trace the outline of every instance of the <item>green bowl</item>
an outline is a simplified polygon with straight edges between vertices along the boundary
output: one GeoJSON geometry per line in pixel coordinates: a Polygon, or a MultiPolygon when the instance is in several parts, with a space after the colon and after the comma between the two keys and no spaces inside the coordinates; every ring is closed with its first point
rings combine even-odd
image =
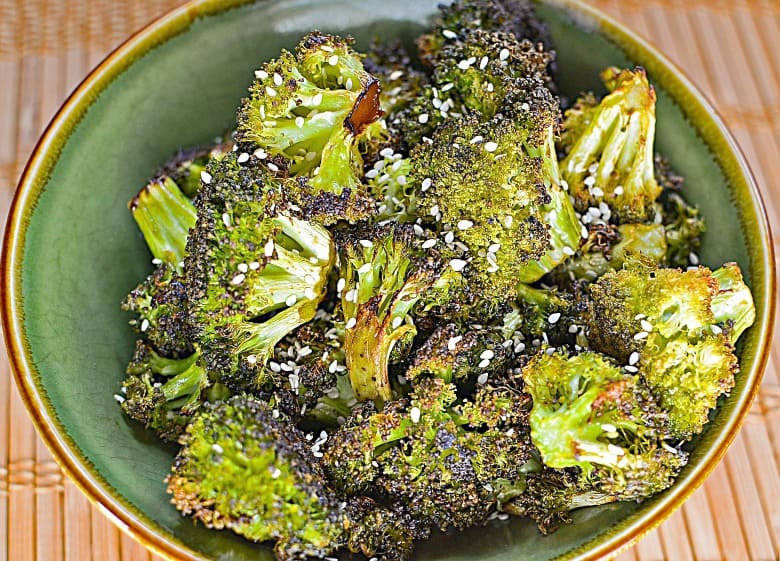
{"type": "MultiPolygon", "coordinates": [[[[353,35],[363,47],[375,36],[412,38],[435,10],[435,1],[346,0],[257,2],[196,0],[162,18],[130,39],[92,72],[60,110],[35,149],[19,185],[7,225],[2,258],[2,318],[7,344],[20,391],[40,434],[67,473],[116,523],[161,555],[176,559],[272,560],[271,548],[247,542],[227,532],[211,531],[182,518],[169,503],[163,482],[175,451],[124,417],[112,396],[118,390],[135,338],[118,305],[124,295],[151,270],[150,255],[125,205],[157,166],[178,147],[207,142],[231,126],[237,105],[258,66],[313,28],[353,35]]],[[[582,89],[599,89],[598,72],[608,65],[644,65],[658,92],[657,147],[687,179],[685,189],[711,225],[701,252],[702,262],[715,267],[731,259],[741,264],[759,310],[756,322],[739,345],[742,371],[732,392],[696,444],[689,464],[671,489],[643,503],[617,504],[575,512],[574,523],[545,538],[523,519],[492,523],[486,527],[434,538],[418,547],[415,560],[501,560],[594,559],[624,547],[657,525],[685,500],[714,468],[739,429],[757,389],[767,358],[774,313],[774,260],[770,234],[760,196],[741,153],[708,102],[669,61],[616,22],[574,0],[543,0],[538,11],[551,27],[558,50],[563,93],[572,96],[582,89]]]]}

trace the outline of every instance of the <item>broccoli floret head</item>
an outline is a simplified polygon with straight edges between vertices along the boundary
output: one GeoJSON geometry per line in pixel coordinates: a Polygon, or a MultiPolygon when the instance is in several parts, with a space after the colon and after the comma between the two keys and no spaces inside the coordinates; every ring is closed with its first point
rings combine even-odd
{"type": "Polygon", "coordinates": [[[342,545],[346,514],[339,507],[337,497],[327,488],[320,465],[316,462],[303,434],[284,418],[275,414],[266,403],[244,395],[237,395],[222,403],[206,405],[188,427],[181,439],[182,448],[176,458],[167,481],[174,505],[185,515],[190,515],[210,528],[227,528],[253,541],[276,541],[275,549],[280,560],[303,560],[307,555],[322,557],[342,545]]]}
{"type": "Polygon", "coordinates": [[[417,218],[416,188],[409,182],[408,177],[411,170],[411,161],[399,152],[395,152],[389,148],[381,150],[381,159],[377,160],[372,168],[366,172],[367,184],[370,193],[377,202],[377,212],[373,220],[377,222],[394,221],[405,223],[414,222],[417,218]]]}
{"type": "Polygon", "coordinates": [[[448,45],[464,40],[472,33],[479,30],[491,32],[495,31],[513,35],[519,40],[528,39],[532,44],[542,43],[548,50],[552,44],[547,26],[537,18],[532,3],[525,0],[459,0],[449,5],[441,5],[432,33],[422,35],[417,41],[422,61],[432,66],[436,64],[442,50],[448,45]]]}
{"type": "Polygon", "coordinates": [[[531,437],[545,465],[554,468],[579,467],[584,482],[616,500],[637,500],[668,488],[688,459],[686,453],[665,443],[671,435],[667,428],[667,416],[637,375],[624,372],[599,353],[585,352],[574,356],[557,353],[542,353],[535,355],[522,371],[527,391],[532,395],[533,405],[530,417],[531,437]]]}
{"type": "MultiPolygon", "coordinates": [[[[369,125],[382,115],[379,105],[379,81],[364,69],[360,57],[351,47],[351,40],[313,32],[302,40],[294,54],[286,51],[256,72],[257,77],[239,111],[237,137],[240,142],[259,147],[254,153],[261,157],[279,157],[292,175],[306,178],[308,187],[315,193],[327,193],[345,197],[362,209],[366,191],[360,182],[363,164],[357,141],[369,125]]],[[[353,212],[342,218],[355,219],[361,213],[347,205],[353,212]]]]}
{"type": "Polygon", "coordinates": [[[385,226],[347,232],[339,241],[341,269],[341,275],[344,280],[341,303],[346,329],[344,349],[350,380],[356,396],[360,401],[373,400],[381,402],[391,399],[392,393],[388,373],[388,365],[395,347],[409,345],[417,332],[412,315],[414,307],[441,275],[442,265],[433,253],[423,254],[413,245],[414,235],[410,227],[393,223],[385,226]]]}
{"type": "Polygon", "coordinates": [[[202,180],[201,175],[210,161],[222,158],[226,154],[232,151],[234,144],[232,140],[217,138],[214,144],[181,149],[155,172],[155,177],[170,177],[179,187],[182,193],[191,200],[200,189],[202,180]]]}
{"type": "Polygon", "coordinates": [[[645,259],[629,262],[622,271],[610,271],[589,287],[590,301],[586,316],[588,341],[593,348],[614,357],[624,364],[636,365],[661,406],[669,412],[669,424],[676,438],[689,438],[702,430],[718,398],[732,388],[738,364],[733,348],[734,334],[739,334],[754,321],[754,304],[736,264],[729,264],[715,273],[704,267],[682,271],[675,269],[659,269],[645,259]]]}
{"type": "MultiPolygon", "coordinates": [[[[175,359],[162,357],[142,341],[138,341],[133,357],[127,368],[127,373],[122,385],[122,392],[118,399],[124,412],[130,417],[140,422],[157,433],[164,440],[175,441],[189,422],[192,415],[200,406],[206,390],[211,384],[206,371],[203,366],[200,353],[193,353],[190,357],[175,359]]],[[[224,393],[217,388],[213,388],[220,396],[224,393]]]]}
{"type": "Polygon", "coordinates": [[[576,206],[581,212],[604,203],[608,205],[614,218],[620,222],[641,222],[653,218],[655,211],[654,202],[662,191],[654,176],[653,147],[655,128],[655,92],[648,82],[644,69],[622,70],[611,67],[602,72],[602,78],[609,92],[596,106],[591,105],[591,97],[575,105],[574,110],[567,113],[562,126],[570,131],[561,136],[566,143],[563,147],[567,154],[561,165],[561,175],[568,185],[576,206]]]}
{"type": "Polygon", "coordinates": [[[498,115],[485,124],[472,117],[449,121],[438,129],[431,143],[423,143],[412,152],[411,183],[420,186],[416,205],[421,216],[429,217],[441,229],[451,231],[467,251],[462,260],[467,278],[487,297],[513,298],[518,282],[534,282],[563,260],[579,243],[581,228],[566,193],[560,188],[552,136],[555,122],[555,102],[550,98],[550,104],[532,108],[513,119],[498,115]]]}
{"type": "Polygon", "coordinates": [[[176,183],[169,176],[151,181],[131,200],[128,206],[154,258],[180,269],[183,258],[188,232],[196,223],[196,210],[193,204],[181,191],[176,183]]]}
{"type": "Polygon", "coordinates": [[[278,341],[294,329],[312,319],[319,303],[325,296],[328,275],[335,261],[335,250],[330,233],[322,226],[296,216],[296,207],[287,202],[282,184],[274,181],[265,167],[252,160],[240,164],[240,156],[230,155],[209,168],[210,180],[196,198],[199,220],[188,241],[186,266],[187,292],[191,307],[194,336],[200,344],[210,370],[220,373],[224,382],[238,390],[257,388],[267,381],[266,363],[278,341]]]}

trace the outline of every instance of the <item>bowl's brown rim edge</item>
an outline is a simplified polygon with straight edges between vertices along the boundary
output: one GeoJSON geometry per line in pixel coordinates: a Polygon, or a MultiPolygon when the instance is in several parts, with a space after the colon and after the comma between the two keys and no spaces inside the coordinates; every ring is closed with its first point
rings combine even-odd
{"type": "MultiPolygon", "coordinates": [[[[0,301],[3,328],[11,367],[23,401],[41,437],[63,470],[90,500],[119,527],[156,553],[168,559],[201,559],[199,555],[147,518],[126,501],[107,492],[107,482],[93,472],[88,459],[74,452],[73,446],[48,405],[35,381],[21,319],[20,267],[27,219],[46,180],[40,178],[54,165],[45,156],[51,148],[66,140],[95,97],[135,60],[189,27],[192,22],[203,16],[222,12],[252,0],[191,0],[157,19],[133,35],[108,55],[78,86],[56,114],[36,145],[24,169],[8,213],[0,263],[2,278],[0,301]],[[169,539],[162,539],[163,532],[169,534],[169,539]]],[[[720,117],[706,98],[687,78],[683,72],[648,42],[602,12],[577,0],[541,0],[546,4],[582,15],[598,25],[602,33],[622,50],[631,44],[656,65],[670,69],[679,87],[697,102],[728,147],[750,196],[761,237],[762,254],[758,264],[763,266],[764,302],[757,302],[767,312],[759,326],[761,330],[755,362],[750,372],[750,390],[740,397],[739,408],[732,413],[726,426],[700,464],[686,479],[689,484],[671,489],[663,500],[633,523],[633,529],[610,528],[612,535],[595,547],[588,549],[589,542],[576,550],[562,555],[559,559],[593,561],[626,548],[658,525],[680,506],[703,482],[720,461],[739,430],[759,389],[759,383],[769,357],[771,335],[775,318],[775,258],[769,223],[762,197],[746,159],[720,117]]],[[[714,148],[710,146],[722,171],[728,175],[714,148]]]]}

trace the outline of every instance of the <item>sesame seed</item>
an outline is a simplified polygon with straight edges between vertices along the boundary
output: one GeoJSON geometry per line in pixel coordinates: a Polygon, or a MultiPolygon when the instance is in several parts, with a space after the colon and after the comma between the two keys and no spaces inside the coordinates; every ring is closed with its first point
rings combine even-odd
{"type": "Polygon", "coordinates": [[[438,205],[434,205],[430,208],[429,213],[431,216],[435,216],[439,214],[439,207],[438,205]]]}
{"type": "Polygon", "coordinates": [[[410,415],[411,421],[415,424],[416,424],[420,421],[421,413],[420,409],[418,407],[414,406],[415,407],[412,407],[410,411],[410,415]]]}
{"type": "Polygon", "coordinates": [[[721,334],[723,331],[721,327],[717,325],[711,325],[710,328],[712,333],[716,335],[721,334]]]}
{"type": "Polygon", "coordinates": [[[305,158],[306,161],[310,161],[314,160],[317,156],[317,153],[313,151],[310,151],[306,153],[305,158]]]}
{"type": "Polygon", "coordinates": [[[635,315],[634,319],[638,321],[639,320],[643,319],[647,317],[645,314],[641,313],[640,313],[636,315],[635,315]]]}
{"type": "Polygon", "coordinates": [[[495,357],[494,351],[487,349],[481,353],[480,358],[483,359],[489,360],[495,357]]]}
{"type": "Polygon", "coordinates": [[[473,227],[474,225],[473,221],[467,220],[460,220],[457,224],[458,229],[461,230],[467,230],[473,227]]]}
{"type": "Polygon", "coordinates": [[[245,275],[241,273],[234,276],[231,281],[231,284],[236,285],[238,285],[242,283],[245,279],[245,275]]]}
{"type": "Polygon", "coordinates": [[[450,39],[455,39],[457,36],[457,34],[451,30],[445,29],[443,31],[442,29],[442,34],[445,38],[450,39]]]}
{"type": "Polygon", "coordinates": [[[555,324],[560,319],[561,315],[560,313],[556,312],[551,314],[550,314],[548,318],[548,322],[551,324],[555,324]]]}
{"type": "Polygon", "coordinates": [[[422,248],[424,249],[428,249],[432,248],[436,245],[437,241],[436,239],[428,239],[422,244],[422,248]]]}
{"type": "Polygon", "coordinates": [[[275,244],[273,238],[272,238],[268,240],[264,246],[264,253],[265,257],[272,257],[275,250],[275,244]]]}
{"type": "Polygon", "coordinates": [[[359,239],[359,244],[365,248],[369,248],[373,247],[374,244],[370,240],[362,239],[360,241],[359,239]]]}
{"type": "Polygon", "coordinates": [[[328,58],[328,63],[332,66],[334,66],[339,63],[338,62],[339,57],[335,54],[328,58]]]}
{"type": "Polygon", "coordinates": [[[627,365],[623,367],[628,372],[632,373],[636,373],[638,372],[638,368],[635,366],[631,365],[627,365]]]}
{"type": "Polygon", "coordinates": [[[503,61],[507,59],[508,59],[510,53],[508,49],[504,48],[500,51],[499,56],[499,60],[503,61]]]}
{"type": "Polygon", "coordinates": [[[272,97],[276,96],[277,94],[276,90],[270,86],[266,86],[265,90],[266,90],[267,95],[271,96],[272,97]]]}
{"type": "Polygon", "coordinates": [[[489,59],[487,56],[483,56],[480,62],[479,67],[483,71],[486,67],[489,61],[489,59]]]}
{"type": "Polygon", "coordinates": [[[256,355],[248,355],[246,358],[246,362],[250,364],[256,364],[257,360],[257,359],[256,355]]]}
{"type": "Polygon", "coordinates": [[[340,277],[337,283],[337,293],[341,293],[345,287],[346,283],[345,279],[340,277]]]}
{"type": "Polygon", "coordinates": [[[485,143],[484,147],[485,151],[489,152],[490,153],[494,152],[498,147],[498,146],[497,142],[489,141],[485,143]]]}
{"type": "Polygon", "coordinates": [[[479,368],[485,368],[490,365],[490,360],[484,359],[480,361],[478,365],[479,368]]]}
{"type": "Polygon", "coordinates": [[[258,159],[262,160],[267,158],[267,154],[265,150],[262,148],[257,148],[253,153],[254,156],[258,159]]]}
{"type": "Polygon", "coordinates": [[[576,333],[579,329],[579,327],[575,324],[572,325],[568,327],[568,333],[572,334],[576,333]]]}
{"type": "Polygon", "coordinates": [[[158,258],[155,258],[151,261],[153,265],[158,265],[156,266],[162,265],[163,261],[162,260],[158,258]]]}
{"type": "Polygon", "coordinates": [[[463,270],[467,264],[467,262],[463,260],[459,259],[452,259],[449,263],[450,266],[454,271],[459,272],[463,270]]]}
{"type": "Polygon", "coordinates": [[[596,179],[592,176],[589,176],[584,179],[583,183],[588,187],[593,187],[595,184],[596,179]]]}
{"type": "Polygon", "coordinates": [[[204,184],[208,185],[211,183],[212,179],[212,175],[208,172],[204,170],[203,169],[200,173],[201,180],[204,184]]]}
{"type": "Polygon", "coordinates": [[[503,221],[504,226],[507,228],[511,228],[513,224],[513,217],[510,215],[505,215],[503,221]]]}
{"type": "Polygon", "coordinates": [[[562,251],[565,255],[569,256],[573,256],[575,254],[575,250],[570,247],[566,246],[565,245],[562,249],[562,251]]]}
{"type": "Polygon", "coordinates": [[[125,397],[122,396],[117,394],[113,394],[115,395],[113,396],[116,401],[121,404],[126,400],[125,397]]]}
{"type": "Polygon", "coordinates": [[[352,90],[353,83],[352,78],[348,78],[345,83],[345,88],[348,90],[352,90]]]}
{"type": "Polygon", "coordinates": [[[407,178],[405,175],[401,175],[396,178],[396,181],[399,185],[404,186],[407,184],[407,178]]]}
{"type": "Polygon", "coordinates": [[[429,116],[427,113],[426,113],[419,115],[418,118],[419,123],[424,124],[428,122],[429,116]]]}
{"type": "Polygon", "coordinates": [[[256,77],[257,78],[261,80],[265,80],[269,76],[267,72],[263,70],[256,70],[254,73],[256,77]]]}
{"type": "Polygon", "coordinates": [[[282,474],[281,470],[277,467],[274,467],[274,468],[271,474],[271,478],[274,479],[278,479],[282,474]]]}
{"type": "Polygon", "coordinates": [[[617,456],[621,456],[625,454],[625,453],[624,449],[620,447],[610,443],[607,447],[608,451],[612,453],[617,456]]]}
{"type": "Polygon", "coordinates": [[[295,120],[296,127],[301,128],[304,126],[305,121],[303,117],[302,116],[298,116],[295,120]]]}
{"type": "Polygon", "coordinates": [[[270,369],[274,372],[277,373],[281,372],[281,365],[278,363],[274,361],[270,361],[269,364],[270,369]]]}
{"type": "Polygon", "coordinates": [[[237,267],[238,271],[242,273],[247,273],[249,268],[247,264],[245,263],[241,263],[237,265],[237,267]]]}
{"type": "Polygon", "coordinates": [[[477,379],[477,382],[479,385],[483,385],[487,383],[488,379],[488,374],[489,373],[485,372],[479,375],[477,379]]]}
{"type": "Polygon", "coordinates": [[[604,194],[603,190],[599,187],[594,187],[591,191],[594,197],[602,197],[605,195],[604,194]]]}
{"type": "Polygon", "coordinates": [[[451,337],[448,341],[447,346],[448,350],[453,351],[456,349],[457,345],[463,338],[461,335],[457,335],[459,336],[451,337]]]}
{"type": "Polygon", "coordinates": [[[607,423],[603,423],[602,425],[601,423],[601,428],[603,431],[613,433],[611,432],[616,432],[616,428],[614,425],[607,423]]]}
{"type": "Polygon", "coordinates": [[[270,161],[267,165],[268,169],[274,172],[278,172],[279,171],[279,167],[273,163],[271,162],[270,161]]]}
{"type": "Polygon", "coordinates": [[[450,231],[445,234],[444,239],[445,243],[450,244],[454,243],[454,233],[450,231]]]}
{"type": "Polygon", "coordinates": [[[348,320],[345,325],[345,329],[351,329],[355,327],[357,322],[356,323],[356,318],[353,317],[348,320]]]}
{"type": "Polygon", "coordinates": [[[448,83],[441,87],[441,91],[444,92],[446,92],[450,90],[454,87],[454,83],[448,83]]]}
{"type": "Polygon", "coordinates": [[[688,257],[690,263],[695,266],[699,265],[700,261],[698,256],[695,252],[691,252],[688,257]]]}
{"type": "Polygon", "coordinates": [[[644,331],[650,332],[654,329],[653,328],[652,324],[648,321],[644,319],[642,319],[640,323],[640,325],[644,331]]]}
{"type": "Polygon", "coordinates": [[[422,192],[426,191],[431,187],[432,181],[430,178],[426,178],[422,181],[421,188],[422,192]]]}
{"type": "Polygon", "coordinates": [[[372,262],[368,262],[364,264],[357,270],[358,274],[365,274],[367,273],[371,270],[372,266],[372,262]]]}
{"type": "Polygon", "coordinates": [[[344,296],[344,300],[347,302],[354,302],[356,299],[357,294],[357,290],[355,289],[350,289],[350,290],[346,292],[344,296]]]}
{"type": "Polygon", "coordinates": [[[297,299],[296,295],[292,294],[290,295],[289,295],[285,301],[285,303],[289,308],[289,306],[293,306],[297,301],[297,299]]]}
{"type": "Polygon", "coordinates": [[[498,243],[492,243],[488,248],[488,252],[492,253],[494,254],[500,250],[501,245],[498,243]]]}
{"type": "Polygon", "coordinates": [[[394,318],[391,325],[393,329],[397,329],[403,322],[403,318],[399,316],[399,317],[394,318]]]}
{"type": "Polygon", "coordinates": [[[462,70],[468,70],[471,65],[471,63],[467,60],[462,60],[457,63],[457,67],[462,70]]]}
{"type": "Polygon", "coordinates": [[[320,105],[322,101],[323,97],[322,93],[317,93],[312,99],[311,104],[316,107],[320,105]]]}
{"type": "Polygon", "coordinates": [[[648,337],[648,333],[643,331],[635,334],[634,337],[635,340],[642,340],[647,338],[648,337]]]}
{"type": "Polygon", "coordinates": [[[585,239],[587,239],[589,236],[589,231],[588,229],[584,224],[581,228],[581,237],[585,239]]]}
{"type": "Polygon", "coordinates": [[[404,73],[402,70],[396,70],[389,75],[389,80],[393,81],[398,79],[402,77],[404,73]]]}
{"type": "Polygon", "coordinates": [[[211,447],[213,451],[218,454],[223,454],[224,452],[223,448],[219,445],[219,444],[215,443],[211,447]]]}
{"type": "Polygon", "coordinates": [[[633,366],[634,365],[638,363],[640,358],[640,354],[636,351],[631,353],[628,360],[629,365],[633,366]]]}
{"type": "Polygon", "coordinates": [[[307,299],[312,300],[316,299],[316,294],[312,288],[307,286],[304,290],[304,295],[307,299]]]}
{"type": "Polygon", "coordinates": [[[283,84],[283,80],[282,76],[278,73],[275,72],[273,76],[273,80],[275,85],[277,86],[281,86],[283,84]]]}
{"type": "Polygon", "coordinates": [[[150,322],[146,318],[141,322],[140,331],[142,332],[146,332],[148,329],[150,325],[150,322]]]}
{"type": "Polygon", "coordinates": [[[623,194],[624,193],[624,189],[623,186],[619,185],[614,189],[614,194],[615,196],[619,196],[623,194]]]}

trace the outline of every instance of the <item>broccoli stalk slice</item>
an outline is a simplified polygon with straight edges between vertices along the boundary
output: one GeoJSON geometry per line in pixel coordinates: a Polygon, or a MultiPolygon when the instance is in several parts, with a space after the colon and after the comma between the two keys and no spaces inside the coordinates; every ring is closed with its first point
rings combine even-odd
{"type": "MultiPolygon", "coordinates": [[[[644,71],[640,68],[633,71],[608,68],[601,75],[610,93],[595,107],[591,108],[590,122],[579,137],[575,140],[562,164],[562,176],[567,181],[579,209],[583,211],[602,202],[609,204],[616,218],[622,222],[639,222],[652,218],[655,211],[653,203],[662,190],[654,176],[653,146],[655,129],[655,94],[648,82],[644,71]],[[597,170],[591,172],[593,164],[597,170]]],[[[575,126],[582,128],[579,118],[575,126]]]]}
{"type": "Polygon", "coordinates": [[[184,257],[186,241],[189,230],[195,226],[197,212],[191,201],[184,195],[172,179],[165,177],[148,183],[130,202],[128,206],[145,239],[152,254],[155,258],[171,264],[179,270],[184,257]]]}
{"type": "Polygon", "coordinates": [[[744,282],[740,268],[736,263],[728,263],[713,272],[712,276],[718,281],[718,291],[712,298],[711,307],[715,323],[729,323],[730,327],[728,333],[731,343],[735,344],[743,332],[754,323],[756,314],[753,299],[750,290],[744,282]]]}

